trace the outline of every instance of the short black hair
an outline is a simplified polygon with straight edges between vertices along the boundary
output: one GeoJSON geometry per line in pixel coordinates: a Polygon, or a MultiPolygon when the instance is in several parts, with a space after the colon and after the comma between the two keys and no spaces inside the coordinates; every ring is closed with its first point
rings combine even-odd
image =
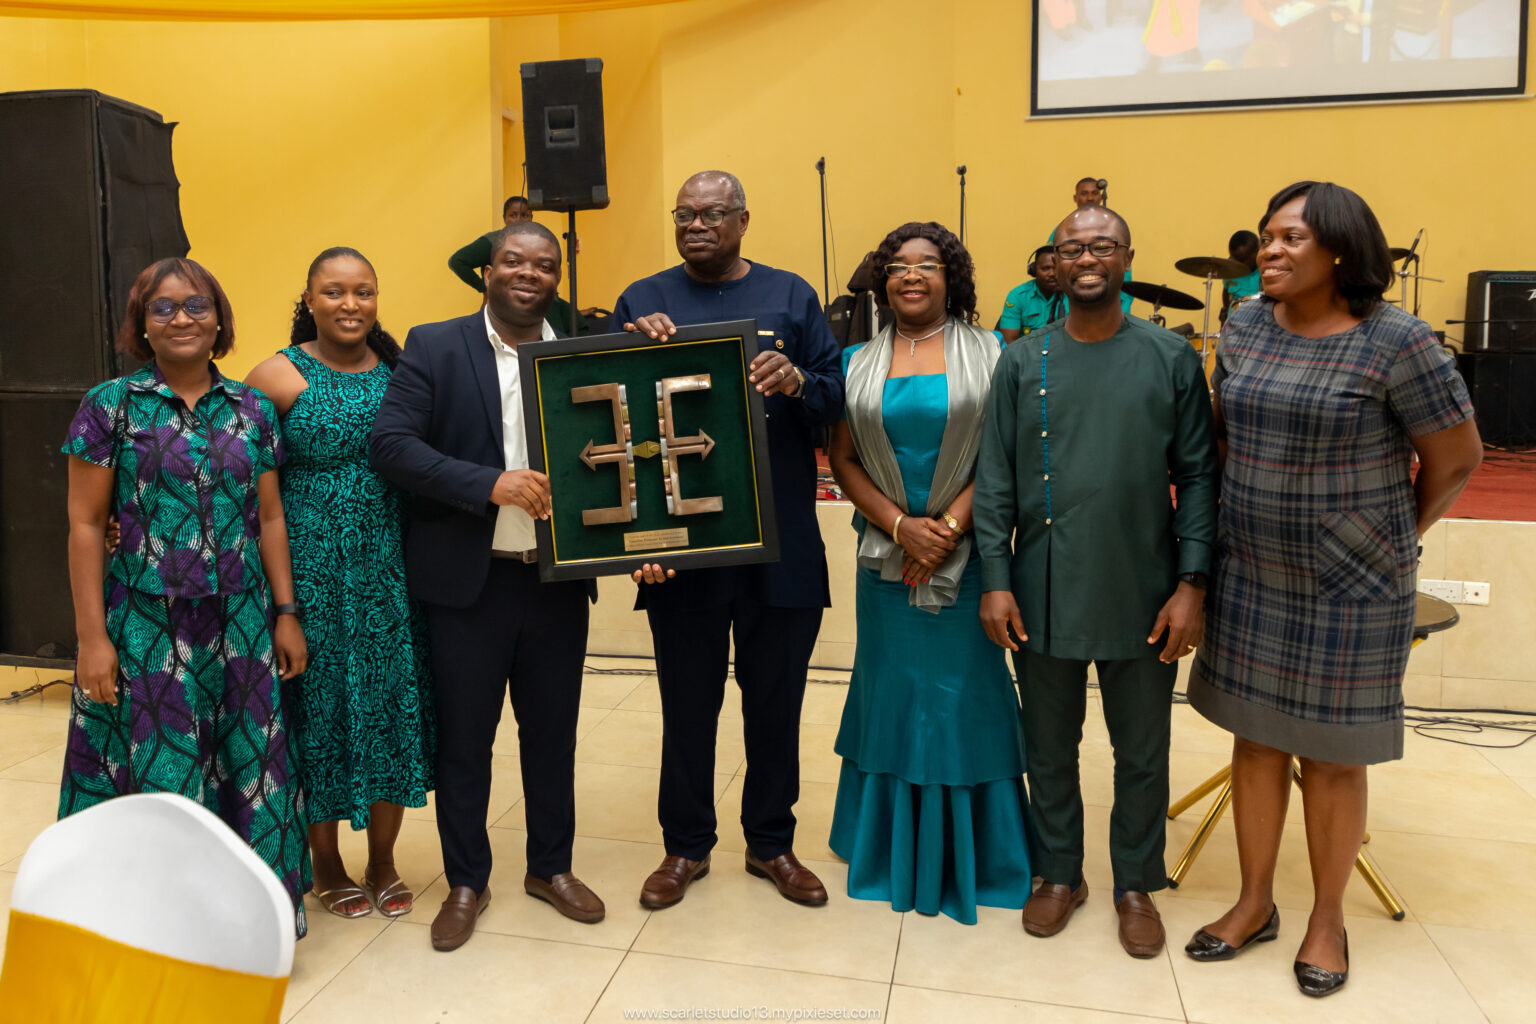
{"type": "MultiPolygon", "coordinates": [[[[1129,248],[1132,242],[1131,230],[1125,218],[1117,212],[1106,206],[1100,205],[1095,207],[1080,208],[1067,215],[1057,227],[1058,233],[1067,220],[1088,210],[1106,213],[1120,223],[1126,234],[1125,244],[1129,248]]],[[[1054,249],[1054,245],[1049,247],[1054,249]]]]}
{"type": "Polygon", "coordinates": [[[520,235],[534,235],[542,238],[554,245],[559,260],[561,253],[560,241],[550,229],[534,221],[519,221],[508,225],[495,232],[491,240],[492,248],[491,256],[493,260],[502,248],[514,237],[520,235]]]}
{"type": "Polygon", "coordinates": [[[877,303],[887,305],[885,266],[893,261],[895,254],[905,242],[914,238],[924,238],[936,246],[945,265],[946,293],[946,312],[967,323],[974,322],[976,315],[976,297],[973,260],[963,244],[953,232],[937,222],[908,222],[890,232],[880,244],[874,254],[871,264],[877,269],[879,285],[874,291],[877,303]]]}
{"type": "Polygon", "coordinates": [[[1078,187],[1085,183],[1097,184],[1098,178],[1091,176],[1086,176],[1081,178],[1075,183],[1074,190],[1078,187]]]}
{"type": "Polygon", "coordinates": [[[506,199],[503,206],[503,214],[504,218],[514,203],[520,203],[531,206],[531,204],[526,197],[519,195],[514,195],[506,199]]]}
{"type": "Polygon", "coordinates": [[[1335,288],[1347,301],[1351,316],[1364,317],[1372,311],[1394,279],[1389,248],[1379,222],[1366,202],[1354,191],[1335,183],[1306,180],[1287,186],[1272,197],[1258,227],[1261,234],[1278,210],[1298,198],[1306,197],[1301,218],[1312,232],[1318,244],[1337,258],[1334,274],[1335,288]]]}
{"type": "Polygon", "coordinates": [[[1239,230],[1229,238],[1228,251],[1232,252],[1250,248],[1256,249],[1259,241],[1256,233],[1246,230],[1239,230]]]}

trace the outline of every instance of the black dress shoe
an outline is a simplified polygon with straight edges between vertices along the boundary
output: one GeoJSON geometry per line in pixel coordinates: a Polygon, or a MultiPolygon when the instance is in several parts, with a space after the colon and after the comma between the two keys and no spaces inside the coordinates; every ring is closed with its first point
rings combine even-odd
{"type": "Polygon", "coordinates": [[[1279,930],[1279,916],[1277,905],[1267,920],[1259,929],[1234,946],[1203,929],[1198,930],[1185,947],[1186,954],[1192,959],[1202,962],[1213,962],[1231,959],[1252,944],[1271,941],[1277,938],[1279,930]]]}
{"type": "Polygon", "coordinates": [[[1347,933],[1344,942],[1344,956],[1346,966],[1344,972],[1334,972],[1297,960],[1293,966],[1299,989],[1303,994],[1318,998],[1330,995],[1342,988],[1347,980],[1349,959],[1347,933]]]}

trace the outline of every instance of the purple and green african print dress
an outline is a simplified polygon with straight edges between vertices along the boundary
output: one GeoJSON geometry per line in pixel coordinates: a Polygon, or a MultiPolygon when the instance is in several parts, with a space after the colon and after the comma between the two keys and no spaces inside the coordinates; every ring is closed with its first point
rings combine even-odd
{"type": "Polygon", "coordinates": [[[1238,736],[1306,758],[1343,764],[1372,764],[1403,756],[1402,681],[1411,644],[1417,573],[1416,505],[1411,480],[1412,436],[1454,427],[1473,415],[1465,384],[1426,323],[1382,302],[1359,324],[1338,334],[1312,339],[1282,329],[1268,299],[1244,304],[1231,313],[1222,335],[1212,382],[1225,421],[1228,449],[1222,480],[1216,557],[1204,636],[1191,670],[1188,699],[1202,715],[1238,736]]]}
{"type": "Polygon", "coordinates": [[[260,560],[257,479],[282,461],[275,411],[268,398],[210,367],[212,385],[191,409],[171,390],[153,362],[127,377],[105,382],[87,393],[70,427],[63,453],[114,470],[112,507],[120,521],[120,546],[108,565],[104,583],[107,632],[119,658],[118,704],[94,703],[75,690],[60,799],[61,818],[118,795],[145,792],[177,792],[218,815],[270,865],[294,902],[297,934],[306,933],[302,895],[311,885],[304,813],[272,644],[270,599],[260,560]]]}
{"type": "Polygon", "coordinates": [[[331,369],[294,345],[282,351],[308,384],[280,420],[286,459],[279,475],[290,541],[297,601],[310,655],[305,673],[294,681],[293,726],[310,821],[348,820],[355,830],[367,827],[375,800],[421,808],[434,784],[435,722],[424,626],[407,593],[404,564],[402,495],[369,466],[368,437],[392,372],[385,363],[357,374],[331,369]]]}

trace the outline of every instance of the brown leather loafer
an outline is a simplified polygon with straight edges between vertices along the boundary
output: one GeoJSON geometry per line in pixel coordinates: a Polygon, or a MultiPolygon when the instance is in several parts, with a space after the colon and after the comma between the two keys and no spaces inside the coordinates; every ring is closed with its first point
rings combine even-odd
{"type": "Polygon", "coordinates": [[[573,920],[584,923],[597,923],[605,917],[605,906],[602,900],[571,872],[554,875],[546,881],[527,873],[524,880],[525,892],[531,896],[548,902],[563,915],[573,920]]]}
{"type": "Polygon", "coordinates": [[[468,886],[455,886],[450,890],[430,928],[432,946],[439,951],[452,951],[464,945],[473,934],[478,917],[489,903],[491,895],[488,887],[478,894],[468,886]]]}
{"type": "Polygon", "coordinates": [[[1123,893],[1116,905],[1119,922],[1118,931],[1120,944],[1130,956],[1144,959],[1154,957],[1162,951],[1165,940],[1165,934],[1159,913],[1151,897],[1144,893],[1128,890],[1123,893]]]}
{"type": "Polygon", "coordinates": [[[828,900],[828,894],[818,877],[798,861],[791,851],[769,861],[763,861],[748,850],[745,855],[745,865],[748,873],[772,881],[782,896],[791,901],[810,906],[824,905],[828,900]]]}
{"type": "Polygon", "coordinates": [[[640,900],[641,905],[651,909],[661,909],[672,906],[681,901],[689,885],[694,881],[708,874],[711,862],[711,856],[707,854],[701,861],[693,861],[677,856],[667,856],[658,867],[648,877],[643,885],[640,900]]]}
{"type": "Polygon", "coordinates": [[[1088,895],[1088,889],[1085,879],[1074,888],[1066,884],[1042,883],[1027,900],[1022,912],[1023,927],[1028,934],[1038,937],[1051,937],[1064,929],[1077,907],[1085,901],[1088,895]]]}

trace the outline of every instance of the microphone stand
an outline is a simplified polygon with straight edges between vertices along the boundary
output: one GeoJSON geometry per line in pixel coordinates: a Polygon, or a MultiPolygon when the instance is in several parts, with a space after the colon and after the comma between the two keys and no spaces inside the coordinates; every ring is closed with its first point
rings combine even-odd
{"type": "Polygon", "coordinates": [[[819,176],[820,184],[820,198],[821,226],[823,250],[824,290],[824,305],[830,305],[830,295],[827,230],[827,198],[825,176],[825,157],[821,156],[816,162],[815,166],[819,176]]]}
{"type": "Polygon", "coordinates": [[[964,244],[965,234],[965,191],[967,166],[962,164],[956,167],[956,172],[959,176],[960,198],[960,210],[959,235],[960,241],[964,244]]]}

